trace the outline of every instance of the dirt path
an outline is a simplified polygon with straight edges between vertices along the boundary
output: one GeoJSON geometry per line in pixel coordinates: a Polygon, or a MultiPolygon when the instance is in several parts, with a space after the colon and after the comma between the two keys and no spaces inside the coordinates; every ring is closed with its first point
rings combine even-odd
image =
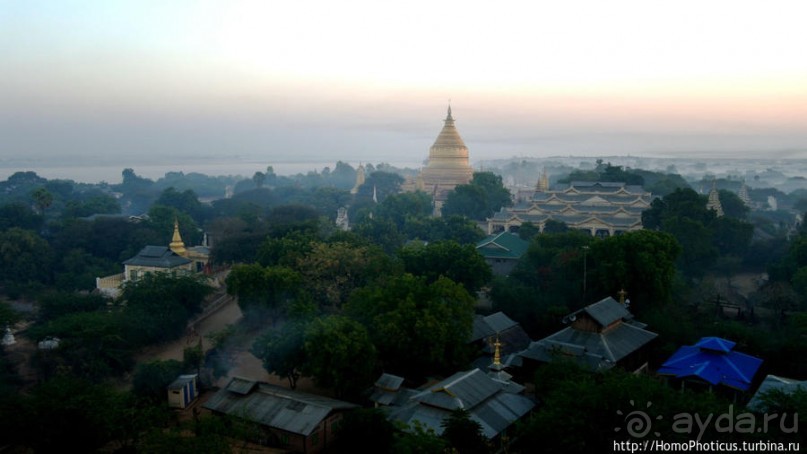
{"type": "MultiPolygon", "coordinates": [[[[194,330],[176,341],[156,346],[149,347],[136,356],[137,363],[155,360],[167,360],[171,359],[182,361],[184,348],[197,345],[201,337],[203,350],[207,353],[214,345],[207,339],[208,335],[222,330],[231,325],[237,326],[243,317],[242,313],[236,301],[229,297],[228,300],[212,311],[194,325],[194,330]]],[[[226,376],[219,378],[213,385],[221,387],[226,385],[230,378],[238,376],[253,380],[266,382],[288,387],[288,382],[285,378],[269,374],[263,367],[261,360],[252,355],[249,350],[256,336],[246,336],[241,344],[228,350],[227,355],[230,367],[226,376]]],[[[301,378],[298,382],[297,389],[304,391],[315,391],[320,394],[329,394],[325,391],[317,388],[309,379],[301,378]]]]}

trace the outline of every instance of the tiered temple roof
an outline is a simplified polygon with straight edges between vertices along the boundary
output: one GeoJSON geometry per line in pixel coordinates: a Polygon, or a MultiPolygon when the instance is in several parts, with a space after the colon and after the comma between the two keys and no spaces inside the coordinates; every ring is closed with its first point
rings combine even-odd
{"type": "Polygon", "coordinates": [[[641,213],[649,207],[653,197],[640,186],[603,182],[573,182],[568,185],[557,185],[550,191],[536,191],[530,199],[519,203],[511,207],[505,207],[488,219],[488,234],[501,230],[507,231],[528,222],[535,224],[542,232],[546,221],[551,220],[563,222],[571,228],[589,231],[592,235],[602,232],[611,235],[622,232],[642,229],[641,213]]]}

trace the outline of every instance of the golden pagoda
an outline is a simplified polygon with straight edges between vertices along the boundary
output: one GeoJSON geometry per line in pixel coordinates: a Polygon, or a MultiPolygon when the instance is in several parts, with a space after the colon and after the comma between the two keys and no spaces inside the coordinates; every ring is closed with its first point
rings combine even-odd
{"type": "Polygon", "coordinates": [[[470,183],[473,177],[473,169],[469,163],[469,152],[455,126],[450,105],[442,129],[430,150],[428,162],[422,170],[410,190],[420,190],[432,195],[434,203],[434,216],[440,216],[441,208],[447,197],[448,193],[458,185],[470,183]]]}
{"type": "Polygon", "coordinates": [[[452,190],[457,185],[470,183],[473,175],[473,169],[469,163],[469,152],[455,126],[450,105],[444,122],[444,126],[430,149],[429,159],[426,167],[422,169],[421,175],[424,187],[429,190],[437,187],[438,191],[442,189],[452,190]]]}
{"type": "Polygon", "coordinates": [[[169,245],[170,250],[180,256],[187,257],[187,251],[184,243],[180,235],[178,221],[175,217],[174,229],[171,243],[169,245]]]}

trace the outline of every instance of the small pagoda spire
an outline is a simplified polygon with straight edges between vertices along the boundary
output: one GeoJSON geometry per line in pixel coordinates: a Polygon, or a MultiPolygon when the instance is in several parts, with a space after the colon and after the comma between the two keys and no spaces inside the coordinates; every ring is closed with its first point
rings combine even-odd
{"type": "Polygon", "coordinates": [[[626,297],[628,293],[623,287],[617,294],[619,298],[619,302],[624,305],[626,301],[626,297]]]}
{"type": "Polygon", "coordinates": [[[491,368],[495,370],[501,370],[503,366],[501,362],[501,348],[502,344],[499,339],[498,333],[497,333],[495,342],[493,343],[494,349],[494,355],[493,362],[491,368]]]}
{"type": "Polygon", "coordinates": [[[544,168],[541,176],[538,181],[536,185],[536,190],[540,192],[545,192],[549,190],[549,182],[548,175],[546,169],[547,168],[544,168]]]}
{"type": "Polygon", "coordinates": [[[750,197],[748,193],[748,188],[744,180],[739,190],[738,195],[739,199],[748,207],[752,206],[751,205],[751,201],[750,197]]]}
{"type": "Polygon", "coordinates": [[[354,186],[349,193],[354,194],[354,195],[358,193],[360,187],[364,184],[366,180],[365,169],[362,163],[360,163],[356,171],[356,181],[354,186]]]}
{"type": "Polygon", "coordinates": [[[450,101],[448,107],[447,112],[447,116],[445,120],[446,124],[449,124],[449,121],[452,125],[454,121],[454,120],[452,116],[452,111],[450,103],[450,101]]]}
{"type": "Polygon", "coordinates": [[[713,180],[712,188],[708,196],[708,201],[706,207],[716,212],[717,217],[722,217],[724,214],[719,198],[719,194],[716,188],[716,180],[713,180]]]}
{"type": "Polygon", "coordinates": [[[178,220],[175,216],[174,229],[171,243],[169,244],[169,248],[175,253],[181,256],[185,256],[187,253],[185,246],[180,234],[178,220]]]}

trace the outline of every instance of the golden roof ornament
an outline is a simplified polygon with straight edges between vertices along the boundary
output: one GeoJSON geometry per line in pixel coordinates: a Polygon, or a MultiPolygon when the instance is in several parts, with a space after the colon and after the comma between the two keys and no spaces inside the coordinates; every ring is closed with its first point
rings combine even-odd
{"type": "Polygon", "coordinates": [[[174,230],[171,243],[169,244],[169,248],[175,253],[181,256],[187,256],[187,251],[185,248],[185,246],[180,234],[178,220],[175,216],[174,230]]]}

